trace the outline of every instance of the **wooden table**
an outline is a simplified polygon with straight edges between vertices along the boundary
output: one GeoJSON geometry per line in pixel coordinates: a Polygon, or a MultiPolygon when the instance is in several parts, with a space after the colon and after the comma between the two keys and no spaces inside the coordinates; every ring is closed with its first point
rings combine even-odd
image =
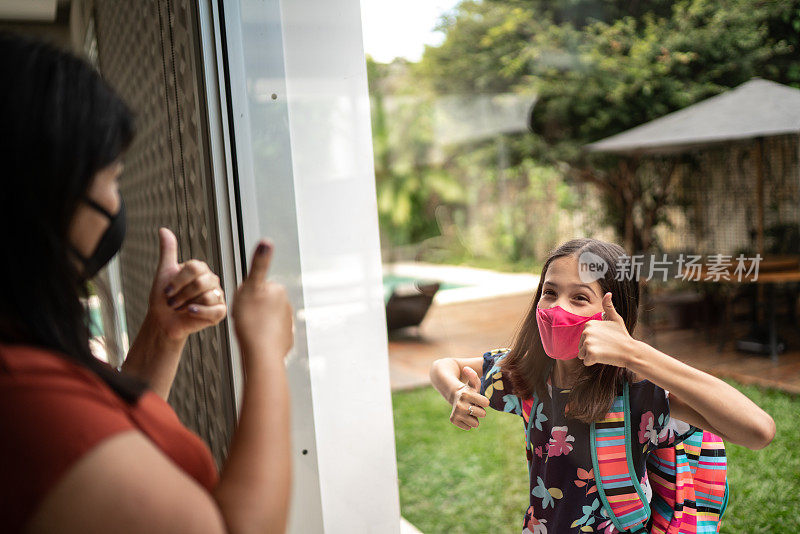
{"type": "MultiPolygon", "coordinates": [[[[766,289],[767,297],[766,301],[768,321],[768,334],[770,350],[770,358],[776,363],[778,358],[777,347],[777,329],[775,311],[774,286],[778,284],[800,282],[800,269],[795,264],[792,270],[779,270],[760,272],[755,276],[740,277],[733,275],[731,271],[727,271],[729,279],[727,280],[721,277],[717,280],[712,279],[706,279],[710,274],[707,269],[703,269],[701,278],[696,281],[714,283],[749,283],[762,284],[766,289]]],[[[760,290],[755,307],[758,307],[761,300],[760,290]]],[[[755,324],[759,322],[756,316],[755,324]]]]}
{"type": "Polygon", "coordinates": [[[791,271],[800,268],[800,256],[796,255],[770,255],[760,260],[758,267],[760,273],[779,271],[791,271]]]}

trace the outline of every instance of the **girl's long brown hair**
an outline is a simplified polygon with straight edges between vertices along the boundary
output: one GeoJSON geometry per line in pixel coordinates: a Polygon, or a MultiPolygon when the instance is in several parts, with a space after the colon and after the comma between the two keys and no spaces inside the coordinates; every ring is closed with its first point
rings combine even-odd
{"type": "MultiPolygon", "coordinates": [[[[632,334],[637,322],[639,299],[639,281],[628,274],[617,281],[617,271],[628,256],[623,248],[615,244],[588,238],[569,240],[551,252],[543,267],[539,284],[527,315],[512,344],[510,352],[500,363],[505,378],[510,384],[513,393],[522,398],[531,397],[534,393],[541,399],[548,397],[546,382],[555,362],[544,352],[536,319],[536,312],[549,266],[555,259],[572,255],[577,258],[584,252],[590,252],[603,259],[609,267],[604,276],[598,280],[603,293],[612,292],[612,304],[623,319],[628,332],[632,334]]],[[[630,379],[630,374],[626,369],[604,364],[597,364],[583,368],[568,396],[569,417],[588,423],[600,420],[606,415],[615,397],[619,392],[625,379],[630,379]]]]}

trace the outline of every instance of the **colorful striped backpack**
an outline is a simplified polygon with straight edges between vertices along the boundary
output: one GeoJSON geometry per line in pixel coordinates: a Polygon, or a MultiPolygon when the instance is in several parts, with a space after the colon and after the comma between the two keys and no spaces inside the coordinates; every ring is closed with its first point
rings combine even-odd
{"type": "Polygon", "coordinates": [[[626,381],[622,396],[617,396],[607,416],[601,421],[590,424],[591,455],[599,497],[604,507],[617,530],[630,533],[675,534],[718,533],[728,499],[727,464],[723,440],[712,433],[692,427],[687,437],[678,443],[651,451],[647,460],[647,474],[653,496],[649,503],[632,465],[629,390],[626,381]]]}

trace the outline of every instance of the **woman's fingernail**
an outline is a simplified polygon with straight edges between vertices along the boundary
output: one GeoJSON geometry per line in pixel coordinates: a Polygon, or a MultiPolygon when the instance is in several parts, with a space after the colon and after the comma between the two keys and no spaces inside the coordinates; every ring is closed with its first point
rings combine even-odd
{"type": "Polygon", "coordinates": [[[191,313],[198,313],[199,311],[199,309],[197,305],[192,305],[188,306],[188,311],[191,313]]]}
{"type": "Polygon", "coordinates": [[[174,289],[173,285],[169,284],[171,285],[166,286],[164,290],[164,293],[168,296],[172,293],[174,289]]]}
{"type": "Polygon", "coordinates": [[[257,254],[262,255],[266,253],[269,249],[270,248],[268,244],[263,242],[260,242],[256,250],[257,254]]]}

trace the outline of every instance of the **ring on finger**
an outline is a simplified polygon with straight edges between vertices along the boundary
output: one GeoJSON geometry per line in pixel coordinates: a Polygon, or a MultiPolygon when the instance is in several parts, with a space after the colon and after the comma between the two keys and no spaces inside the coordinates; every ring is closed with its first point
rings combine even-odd
{"type": "Polygon", "coordinates": [[[222,302],[223,298],[222,292],[218,289],[214,289],[212,292],[216,298],[217,300],[217,302],[222,302]]]}
{"type": "Polygon", "coordinates": [[[473,405],[470,405],[468,408],[468,412],[471,417],[473,414],[473,405]]]}

